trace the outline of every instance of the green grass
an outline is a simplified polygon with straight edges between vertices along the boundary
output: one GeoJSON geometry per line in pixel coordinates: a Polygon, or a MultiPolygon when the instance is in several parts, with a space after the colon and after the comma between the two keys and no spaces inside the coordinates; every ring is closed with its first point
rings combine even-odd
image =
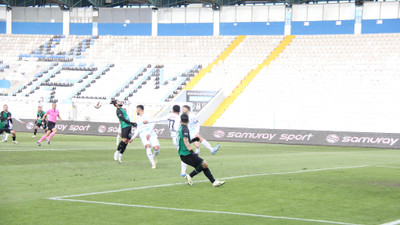
{"type": "Polygon", "coordinates": [[[184,179],[180,177],[180,160],[170,140],[161,140],[161,151],[157,170],[152,170],[139,139],[129,146],[123,158],[123,164],[118,164],[112,159],[115,148],[115,137],[71,136],[58,135],[53,138],[51,147],[45,143],[39,148],[31,138],[31,134],[18,133],[19,145],[12,145],[10,136],[9,142],[0,144],[0,224],[158,224],[325,224],[300,219],[321,220],[361,224],[379,224],[400,219],[400,150],[309,146],[275,145],[244,143],[221,143],[221,149],[214,157],[202,146],[201,156],[206,159],[214,176],[220,178],[257,174],[278,173],[266,175],[229,179],[225,185],[219,188],[213,188],[202,173],[196,176],[193,181],[205,181],[195,183],[192,187],[182,184],[167,186],[65,198],[69,199],[122,204],[126,205],[109,205],[92,203],[49,200],[53,197],[167,184],[184,183],[184,179]],[[369,165],[365,167],[312,171],[317,169],[358,166],[369,165]],[[203,211],[215,211],[250,215],[217,214],[203,211]],[[203,212],[169,210],[172,208],[198,210],[203,212]],[[165,208],[152,208],[132,207],[132,205],[159,207],[165,208]],[[300,170],[300,173],[286,173],[300,170]],[[268,217],[251,216],[255,214],[268,217]],[[292,221],[288,218],[300,218],[292,221]]]}

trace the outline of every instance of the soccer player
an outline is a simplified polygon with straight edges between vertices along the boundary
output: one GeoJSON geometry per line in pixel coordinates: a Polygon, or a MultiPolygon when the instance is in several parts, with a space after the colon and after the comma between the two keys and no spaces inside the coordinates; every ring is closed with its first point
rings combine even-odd
{"type": "MultiPolygon", "coordinates": [[[[219,150],[220,146],[219,144],[215,147],[213,148],[206,139],[205,139],[199,134],[200,130],[200,125],[197,116],[193,113],[190,112],[190,106],[186,105],[185,104],[182,108],[182,112],[188,115],[189,116],[189,120],[188,127],[192,138],[193,137],[199,137],[199,139],[202,145],[206,147],[213,155],[219,150]]],[[[200,148],[199,141],[193,143],[196,149],[196,154],[200,154],[200,148]]]]}
{"type": "Polygon", "coordinates": [[[144,106],[139,104],[136,108],[137,112],[137,116],[136,120],[137,124],[137,129],[136,129],[134,134],[131,139],[130,142],[132,142],[134,138],[135,138],[138,134],[140,138],[144,147],[145,147],[148,158],[152,166],[152,169],[156,169],[157,159],[157,154],[158,156],[160,150],[160,146],[157,135],[154,131],[154,124],[145,124],[144,121],[149,121],[150,117],[146,114],[144,112],[144,106]],[[152,154],[151,147],[155,150],[152,154]]]}
{"type": "MultiPolygon", "coordinates": [[[[153,119],[148,121],[143,121],[144,124],[151,123],[155,123],[167,121],[173,143],[177,149],[178,147],[178,143],[176,142],[176,138],[177,132],[181,125],[180,122],[180,106],[178,105],[174,105],[172,109],[172,113],[169,114],[163,117],[157,119],[153,119]]],[[[183,162],[181,160],[181,176],[185,178],[186,173],[186,169],[187,165],[183,162]]]]}
{"type": "MultiPolygon", "coordinates": [[[[16,134],[12,127],[13,122],[11,113],[8,111],[8,107],[7,105],[3,105],[3,110],[0,115],[1,123],[4,123],[4,126],[0,134],[3,134],[4,131],[5,133],[6,134],[2,135],[2,139],[1,142],[7,142],[7,140],[8,136],[11,132],[14,145],[19,143],[16,140],[16,134]]],[[[22,124],[23,122],[19,120],[22,124]]]]}
{"type": "Polygon", "coordinates": [[[112,104],[117,108],[116,113],[117,116],[120,122],[121,130],[121,135],[122,139],[119,144],[114,154],[114,160],[120,162],[118,163],[122,163],[121,159],[122,159],[123,152],[124,153],[129,142],[129,139],[131,135],[132,127],[136,127],[136,123],[130,121],[125,109],[122,108],[123,104],[120,100],[112,100],[111,103],[112,104]]]}
{"type": "MultiPolygon", "coordinates": [[[[122,133],[121,129],[121,125],[119,125],[118,129],[118,133],[116,137],[116,144],[118,147],[120,140],[121,137],[122,139],[122,135],[121,131],[122,133]]],[[[127,112],[126,108],[124,108],[124,111],[127,112]]]]}
{"type": "Polygon", "coordinates": [[[194,137],[196,138],[191,139],[190,132],[188,126],[189,121],[189,117],[187,114],[183,113],[180,118],[181,118],[181,126],[178,131],[177,140],[178,146],[179,144],[178,153],[182,161],[191,166],[195,168],[191,173],[185,176],[187,181],[188,185],[192,186],[193,184],[192,178],[196,175],[203,171],[205,175],[210,181],[214,187],[218,187],[223,185],[226,181],[219,181],[215,180],[208,166],[207,162],[194,153],[191,147],[190,143],[194,142],[199,141],[199,137],[194,137]]]}
{"type": "Polygon", "coordinates": [[[37,119],[36,117],[34,132],[34,136],[33,134],[32,138],[35,138],[37,133],[37,129],[41,127],[43,127],[44,131],[47,132],[46,121],[44,117],[45,113],[42,109],[42,107],[40,106],[38,106],[37,119]]]}
{"type": "MultiPolygon", "coordinates": [[[[2,133],[9,131],[9,129],[7,127],[7,119],[5,118],[3,118],[3,113],[1,113],[0,118],[0,134],[4,134],[2,133]]],[[[0,142],[4,142],[3,140],[0,142]]]]}
{"type": "Polygon", "coordinates": [[[57,131],[56,127],[55,126],[58,118],[59,118],[61,122],[62,120],[59,114],[59,110],[56,109],[57,104],[54,101],[52,104],[52,109],[48,110],[43,117],[43,118],[47,118],[47,131],[37,143],[39,147],[41,146],[41,142],[45,139],[46,139],[46,141],[50,146],[50,141],[53,136],[56,135],[57,131]]]}

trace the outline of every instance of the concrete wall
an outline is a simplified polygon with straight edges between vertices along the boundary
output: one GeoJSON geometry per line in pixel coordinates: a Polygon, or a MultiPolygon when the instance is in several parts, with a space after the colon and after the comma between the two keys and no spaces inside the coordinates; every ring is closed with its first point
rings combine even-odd
{"type": "Polygon", "coordinates": [[[210,8],[204,7],[170,8],[162,8],[155,10],[148,8],[101,8],[97,10],[90,8],[74,8],[69,11],[62,11],[57,7],[42,8],[28,7],[12,7],[12,16],[7,16],[7,7],[0,7],[0,33],[7,32],[7,24],[11,24],[10,32],[18,34],[38,34],[109,35],[198,36],[225,35],[281,35],[285,34],[306,35],[341,34],[368,33],[387,33],[400,32],[400,2],[367,2],[361,7],[356,7],[353,3],[294,5],[290,10],[281,5],[259,6],[224,6],[218,11],[214,11],[210,8]],[[6,23],[9,19],[13,23],[6,23]]]}

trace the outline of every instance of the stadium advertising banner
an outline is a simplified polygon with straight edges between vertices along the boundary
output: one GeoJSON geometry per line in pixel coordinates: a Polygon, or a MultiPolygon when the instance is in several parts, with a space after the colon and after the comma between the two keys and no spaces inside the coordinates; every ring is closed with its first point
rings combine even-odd
{"type": "MultiPolygon", "coordinates": [[[[226,141],[239,142],[267,143],[274,144],[287,144],[310,145],[337,146],[387,148],[400,149],[400,134],[382,133],[352,132],[320,131],[294,130],[261,129],[241,128],[204,127],[203,127],[200,132],[203,137],[208,140],[222,142],[226,141]]],[[[85,121],[63,121],[57,123],[56,126],[58,133],[63,134],[89,135],[110,136],[117,136],[119,123],[83,122],[85,121]]],[[[33,121],[24,120],[26,124],[14,123],[14,129],[18,132],[33,132],[34,126],[33,121]]],[[[167,125],[158,125],[155,126],[155,131],[160,138],[166,139],[170,138],[170,133],[167,125]]],[[[38,129],[40,134],[41,128],[38,129]]]]}
{"type": "MultiPolygon", "coordinates": [[[[56,128],[59,134],[67,134],[86,135],[109,136],[116,136],[118,133],[119,123],[106,123],[96,122],[74,121],[65,121],[65,120],[61,122],[59,120],[56,124],[56,128]]],[[[18,132],[33,132],[35,126],[34,121],[30,120],[20,119],[26,123],[22,124],[17,122],[14,125],[14,129],[18,132]]],[[[157,126],[155,128],[156,133],[162,138],[166,138],[170,137],[168,127],[163,125],[157,126]]],[[[38,134],[43,133],[43,129],[39,127],[38,134]]]]}
{"type": "Polygon", "coordinates": [[[201,132],[204,138],[209,140],[220,141],[247,142],[260,143],[283,144],[315,145],[334,146],[364,147],[387,148],[393,148],[400,149],[400,134],[378,133],[350,132],[322,131],[292,130],[260,129],[232,128],[202,127],[201,132]]]}

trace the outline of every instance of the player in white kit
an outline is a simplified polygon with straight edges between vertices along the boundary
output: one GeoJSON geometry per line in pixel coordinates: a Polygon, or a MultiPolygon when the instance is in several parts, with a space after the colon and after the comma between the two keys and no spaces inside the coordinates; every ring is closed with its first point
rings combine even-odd
{"type": "MultiPolygon", "coordinates": [[[[166,116],[155,119],[153,119],[148,121],[144,121],[142,122],[146,124],[149,123],[154,123],[163,122],[167,121],[173,143],[178,150],[179,144],[176,139],[178,129],[179,129],[181,125],[180,122],[180,106],[178,105],[174,105],[172,109],[172,113],[170,113],[166,116]]],[[[181,176],[185,178],[187,165],[183,162],[181,160],[181,176]]]]}
{"type": "Polygon", "coordinates": [[[142,105],[138,105],[136,109],[137,109],[137,119],[136,117],[137,128],[129,143],[131,143],[136,136],[139,135],[140,139],[141,139],[142,143],[146,150],[146,153],[151,164],[152,164],[152,168],[154,169],[156,168],[157,160],[156,156],[159,154],[159,149],[160,145],[159,143],[157,134],[154,131],[154,124],[145,124],[144,121],[148,121],[151,119],[148,115],[144,113],[144,106],[142,105]],[[152,154],[151,147],[155,150],[152,154]]]}
{"type": "Polygon", "coordinates": [[[152,119],[151,119],[147,121],[143,121],[144,124],[151,123],[168,122],[168,126],[170,131],[172,140],[173,140],[173,144],[177,147],[178,147],[176,141],[176,133],[177,131],[180,127],[180,106],[178,105],[174,105],[173,108],[173,112],[163,117],[152,119]]]}

